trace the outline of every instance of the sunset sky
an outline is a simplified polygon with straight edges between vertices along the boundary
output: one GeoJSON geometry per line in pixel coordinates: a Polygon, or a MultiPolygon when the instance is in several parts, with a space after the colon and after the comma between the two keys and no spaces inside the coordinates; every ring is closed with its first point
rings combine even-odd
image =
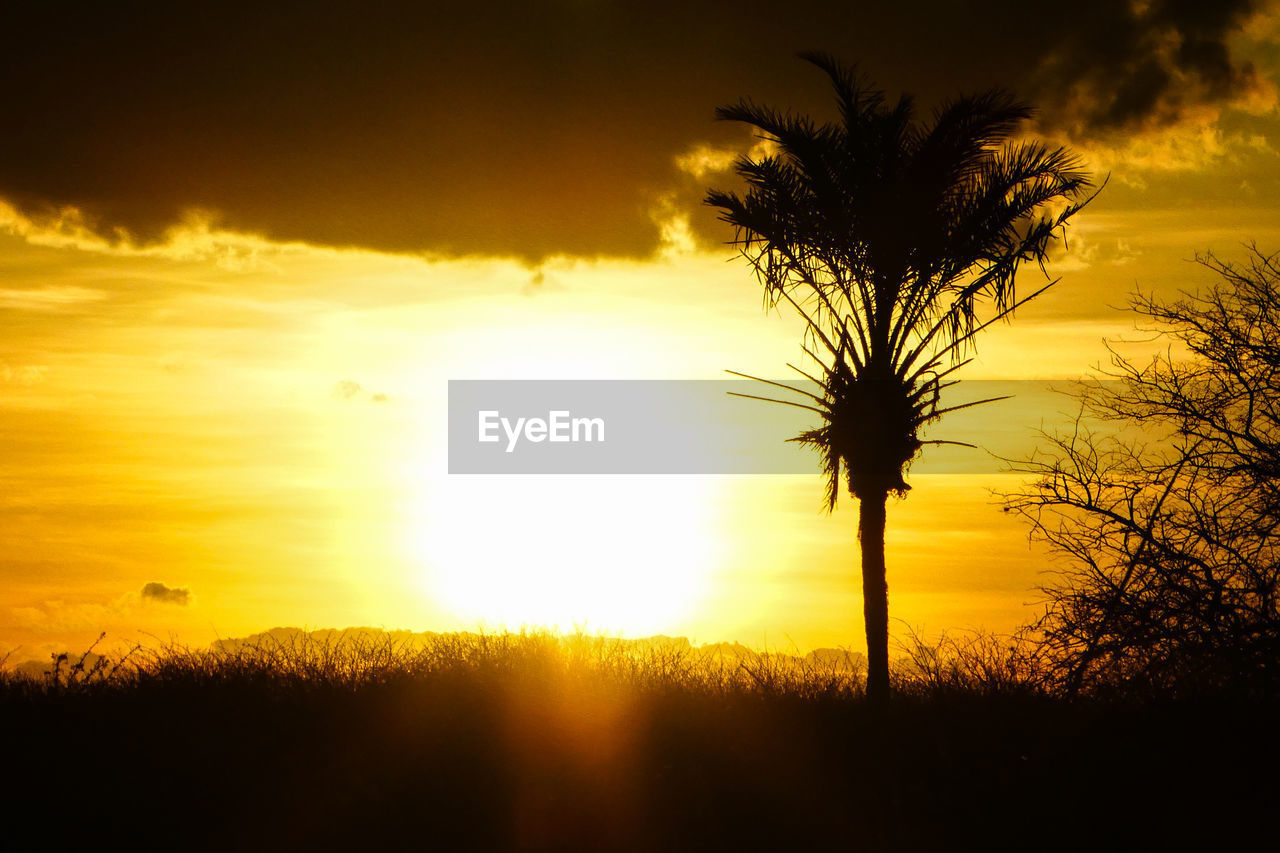
{"type": "MultiPolygon", "coordinates": [[[[1075,220],[1048,273],[1061,283],[981,341],[970,379],[1068,379],[1107,359],[1102,339],[1136,334],[1123,308],[1134,288],[1165,294],[1209,283],[1196,253],[1240,258],[1245,243],[1280,252],[1280,3],[1086,0],[1071,5],[827,2],[711,4],[554,0],[536,3],[216,4],[30,4],[6,12],[0,43],[0,573],[0,652],[36,657],[98,636],[206,641],[285,625],[437,630],[534,624],[799,650],[862,643],[854,502],[825,516],[816,457],[812,477],[457,477],[445,472],[446,381],[483,378],[716,379],[727,369],[774,377],[801,354],[795,318],[763,311],[759,286],[702,200],[708,186],[733,187],[732,159],[758,143],[740,126],[713,122],[714,107],[744,98],[827,116],[828,83],[796,50],[824,49],[858,66],[889,93],[914,92],[924,115],[944,96],[999,84],[1039,107],[1033,132],[1078,151],[1106,188],[1075,220]]],[[[911,495],[888,509],[890,615],[927,631],[982,627],[1004,632],[1029,619],[1047,559],[989,494],[1014,484],[1006,474],[915,475],[911,495]]],[[[1033,431],[1069,405],[993,405],[992,421],[1033,431]]],[[[1035,268],[1022,272],[1023,289],[1044,281],[1035,268]]]]}

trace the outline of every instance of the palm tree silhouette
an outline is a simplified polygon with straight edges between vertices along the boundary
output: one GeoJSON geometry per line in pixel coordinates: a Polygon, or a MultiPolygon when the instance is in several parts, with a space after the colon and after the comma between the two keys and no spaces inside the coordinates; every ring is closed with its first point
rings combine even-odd
{"type": "Polygon", "coordinates": [[[998,89],[944,103],[927,124],[917,120],[909,96],[889,107],[882,92],[866,87],[853,70],[821,52],[800,54],[827,74],[834,89],[840,121],[822,124],[747,101],[718,109],[716,117],[756,127],[772,153],[738,159],[734,170],[747,182],[745,194],[710,189],[705,199],[735,231],[734,241],[765,289],[767,307],[789,304],[807,322],[802,348],[817,365],[811,372],[787,365],[818,385],[817,394],[783,383],[759,380],[800,393],[806,402],[761,398],[809,409],[821,416],[821,425],[792,439],[819,450],[826,479],[826,510],[835,509],[843,475],[850,494],[859,499],[859,534],[868,658],[867,696],[879,702],[889,695],[888,614],[884,538],[888,494],[906,495],[905,471],[924,444],[920,429],[952,409],[940,405],[940,392],[957,381],[950,376],[967,362],[976,335],[1055,283],[1018,298],[1014,276],[1023,260],[1043,265],[1056,232],[1094,196],[1084,194],[1092,184],[1073,154],[1032,141],[1010,141],[1032,110],[998,89]]]}

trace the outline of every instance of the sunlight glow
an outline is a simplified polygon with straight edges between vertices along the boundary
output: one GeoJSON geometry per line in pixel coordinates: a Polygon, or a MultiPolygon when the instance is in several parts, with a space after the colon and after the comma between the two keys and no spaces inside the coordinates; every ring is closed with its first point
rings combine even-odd
{"type": "Polygon", "coordinates": [[[459,619],[495,627],[533,626],[641,635],[664,631],[698,605],[717,560],[719,531],[712,516],[714,482],[702,478],[640,477],[454,477],[435,479],[433,492],[425,498],[410,546],[422,560],[422,590],[459,619]]]}

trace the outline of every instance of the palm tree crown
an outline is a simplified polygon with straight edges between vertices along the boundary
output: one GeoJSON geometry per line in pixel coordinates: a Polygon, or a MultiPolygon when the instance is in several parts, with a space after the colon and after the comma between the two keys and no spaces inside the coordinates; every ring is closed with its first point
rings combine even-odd
{"type": "MultiPolygon", "coordinates": [[[[816,394],[786,385],[806,398],[800,405],[821,415],[821,424],[794,439],[820,450],[825,475],[827,508],[834,510],[843,480],[862,506],[879,501],[879,549],[883,550],[883,505],[888,494],[906,492],[905,471],[923,445],[920,429],[949,410],[940,406],[940,392],[956,380],[947,378],[964,363],[976,334],[1048,288],[1052,282],[1025,296],[1016,296],[1013,279],[1022,261],[1043,264],[1057,232],[1089,199],[1090,180],[1072,154],[1034,141],[1012,141],[1032,110],[997,90],[944,103],[927,123],[917,120],[911,98],[904,96],[890,107],[882,93],[864,85],[853,71],[823,53],[801,54],[830,77],[839,110],[839,122],[821,123],[745,101],[717,110],[717,118],[753,125],[770,145],[768,156],[739,158],[734,169],[746,182],[746,194],[711,189],[705,199],[735,231],[734,241],[763,284],[768,307],[789,303],[807,323],[804,348],[818,366],[812,373],[794,368],[820,387],[816,394]]],[[[861,520],[866,585],[869,530],[865,513],[861,520]]]]}

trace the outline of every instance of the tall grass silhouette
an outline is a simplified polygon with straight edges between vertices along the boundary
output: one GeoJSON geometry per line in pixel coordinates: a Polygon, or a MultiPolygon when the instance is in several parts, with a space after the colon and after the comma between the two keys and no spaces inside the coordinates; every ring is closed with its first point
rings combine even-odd
{"type": "Polygon", "coordinates": [[[1277,793],[1275,783],[1245,781],[1241,756],[1267,767],[1276,757],[1273,702],[1135,703],[1059,697],[1043,684],[1024,648],[1006,639],[974,634],[908,644],[895,675],[895,698],[887,706],[865,700],[859,657],[760,655],[740,647],[533,633],[394,635],[371,632],[277,632],[202,650],[173,645],[119,659],[70,658],[38,675],[0,676],[0,721],[8,737],[1,795],[18,819],[49,828],[66,847],[150,837],[189,849],[348,849],[410,844],[445,850],[582,850],[933,849],[1006,848],[1031,842],[1041,849],[1082,849],[1102,842],[1145,847],[1246,831],[1219,815],[1261,806],[1277,793]]]}

